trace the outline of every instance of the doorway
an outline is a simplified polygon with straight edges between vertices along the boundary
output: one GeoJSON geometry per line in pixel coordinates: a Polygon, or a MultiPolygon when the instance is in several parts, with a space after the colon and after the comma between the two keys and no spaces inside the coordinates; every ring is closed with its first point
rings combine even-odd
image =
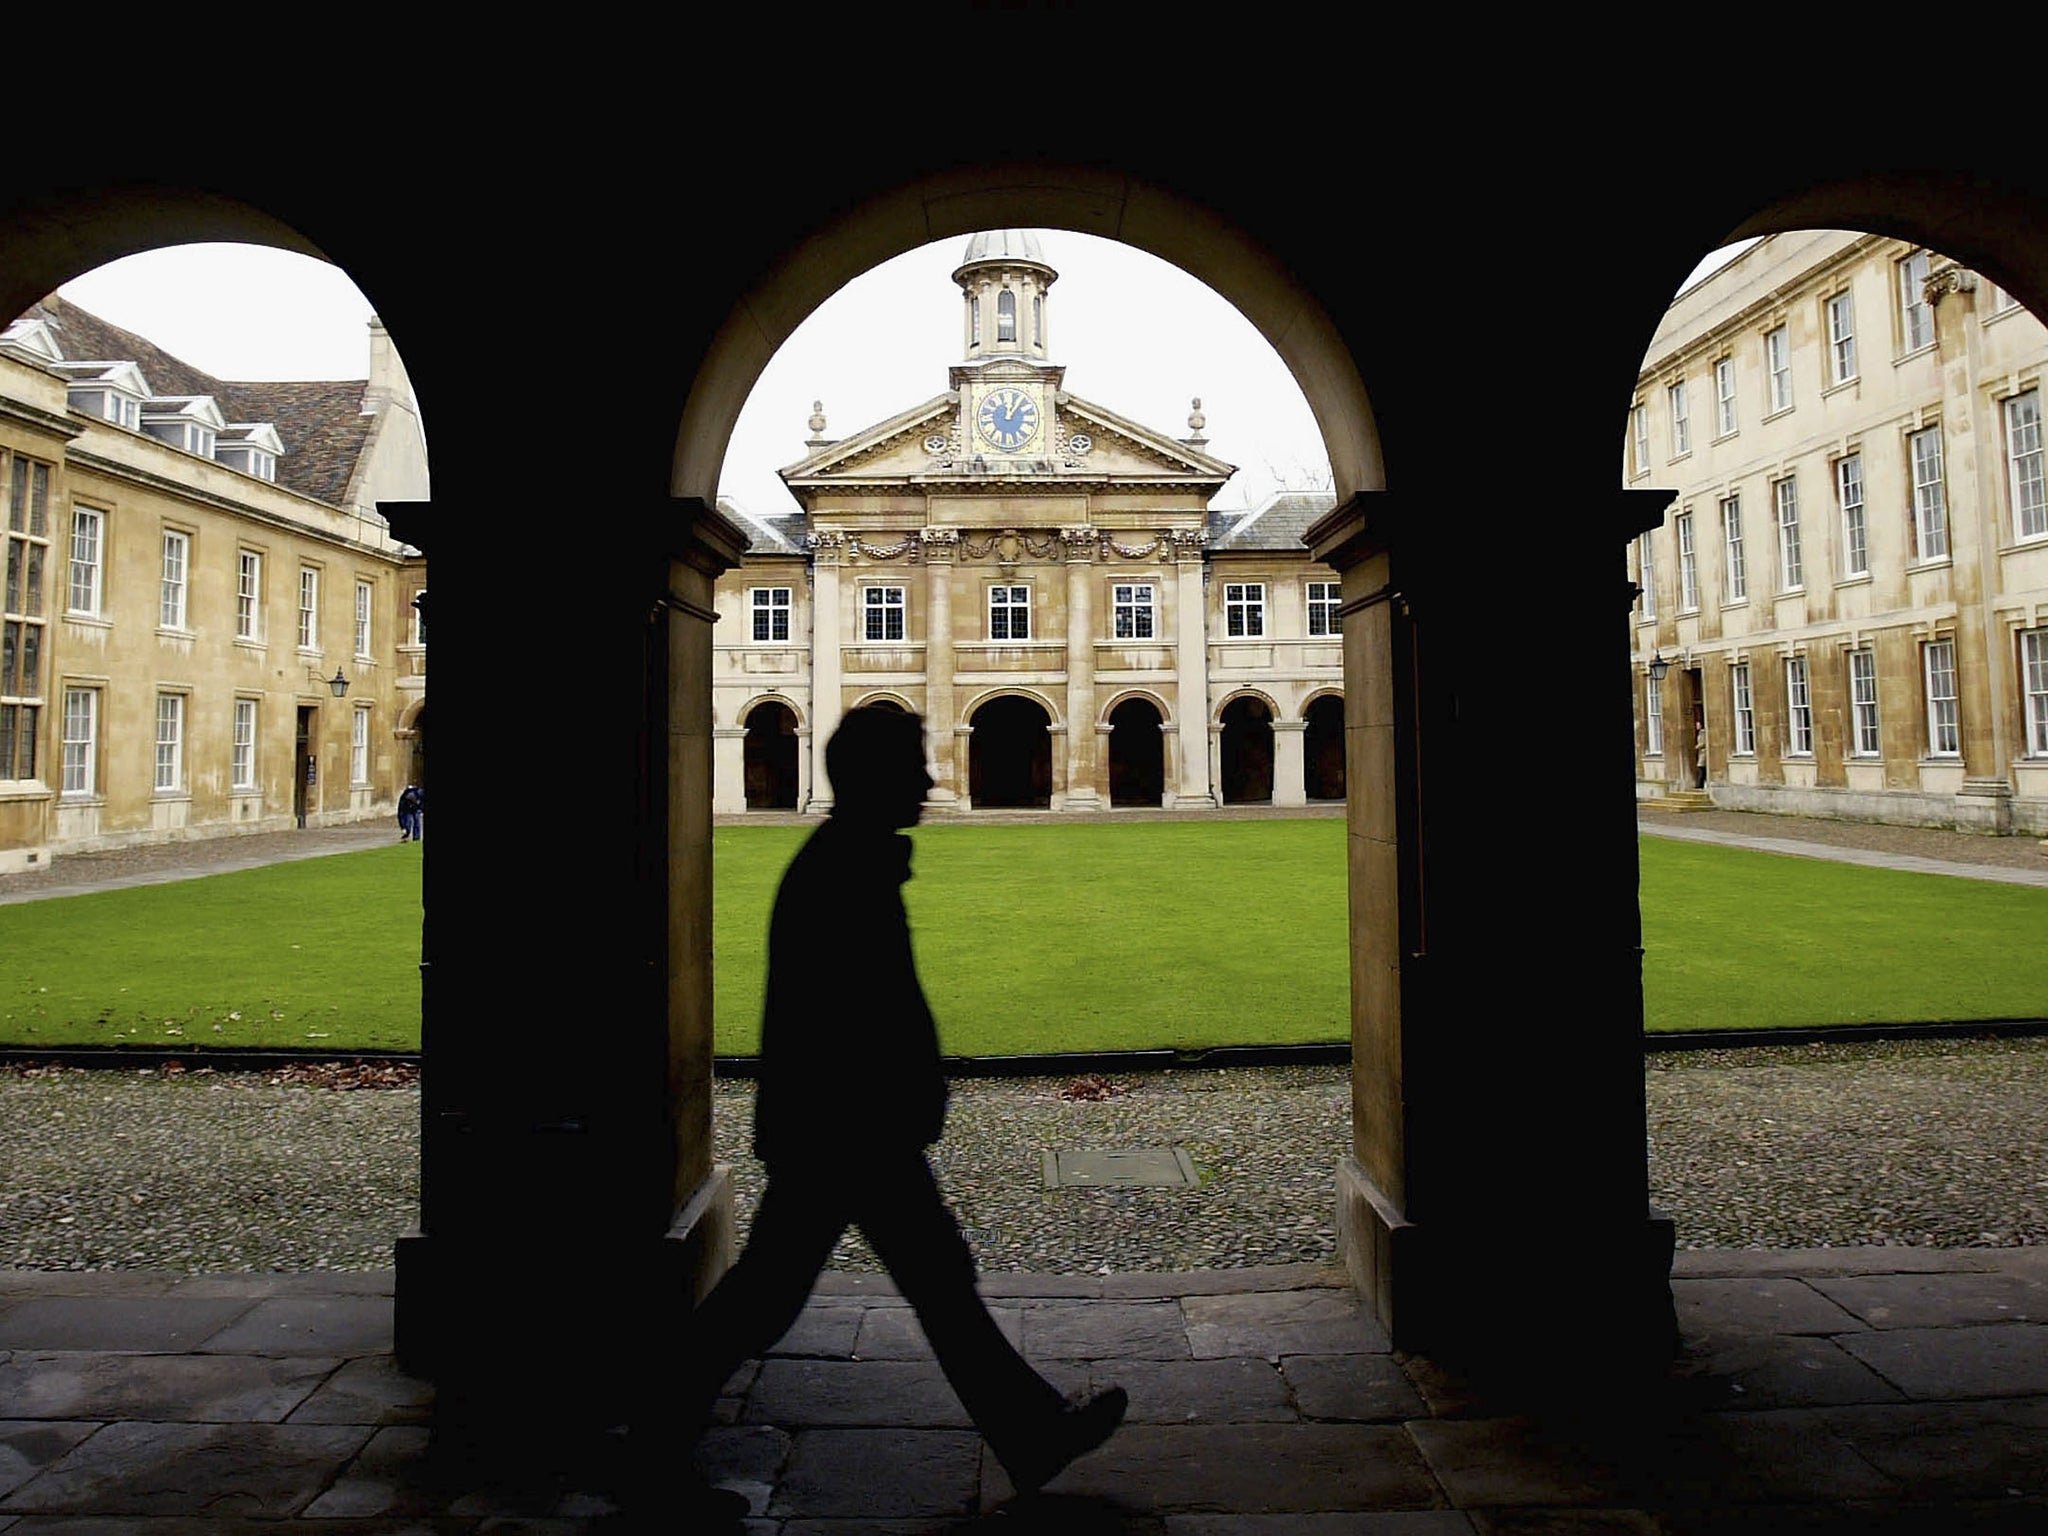
{"type": "Polygon", "coordinates": [[[798,745],[796,716],[788,706],[773,700],[757,704],[746,719],[743,759],[745,803],[748,810],[795,810],[798,802],[798,745]]]}
{"type": "Polygon", "coordinates": [[[1008,696],[991,699],[973,712],[969,751],[969,792],[972,808],[1049,808],[1051,791],[1050,716],[1043,706],[1028,698],[1008,696]]]}
{"type": "Polygon", "coordinates": [[[1160,711],[1148,699],[1130,698],[1117,705],[1110,715],[1109,764],[1111,807],[1159,807],[1163,801],[1164,775],[1164,744],[1160,711]]]}
{"type": "Polygon", "coordinates": [[[1220,748],[1220,786],[1223,803],[1267,803],[1273,799],[1274,741],[1272,709],[1262,699],[1246,696],[1234,700],[1223,709],[1220,748]]]}
{"type": "Polygon", "coordinates": [[[1346,793],[1346,774],[1343,701],[1341,695],[1325,694],[1311,702],[1304,714],[1304,795],[1309,801],[1342,801],[1346,793]]]}
{"type": "Polygon", "coordinates": [[[317,708],[300,705],[296,714],[293,790],[293,806],[296,827],[303,829],[308,825],[308,815],[317,810],[318,794],[318,760],[315,748],[317,708]]]}

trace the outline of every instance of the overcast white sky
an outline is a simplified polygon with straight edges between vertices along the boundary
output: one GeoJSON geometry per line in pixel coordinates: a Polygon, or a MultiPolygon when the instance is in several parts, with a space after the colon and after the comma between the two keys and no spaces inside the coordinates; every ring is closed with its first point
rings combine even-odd
{"type": "MultiPolygon", "coordinates": [[[[1191,398],[1201,398],[1211,453],[1240,469],[1216,500],[1219,507],[1255,505],[1277,489],[1327,486],[1328,463],[1306,401],[1270,346],[1229,304],[1179,269],[1122,244],[1066,231],[1039,231],[1044,257],[1059,272],[1048,310],[1051,360],[1066,365],[1069,390],[1172,437],[1185,436],[1191,398]]],[[[813,401],[823,401],[828,437],[841,438],[941,393],[963,347],[960,294],[949,278],[967,243],[957,238],[909,252],[857,278],[809,318],[771,361],[735,425],[720,490],[751,512],[776,512],[794,507],[774,471],[801,458],[813,401]]],[[[311,258],[261,247],[217,244],[176,247],[123,259],[64,285],[62,295],[223,380],[343,379],[366,377],[369,303],[338,268],[311,258]]]]}

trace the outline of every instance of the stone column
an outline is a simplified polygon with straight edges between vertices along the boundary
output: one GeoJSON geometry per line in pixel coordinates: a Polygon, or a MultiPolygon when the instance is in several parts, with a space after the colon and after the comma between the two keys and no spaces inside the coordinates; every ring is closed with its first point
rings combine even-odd
{"type": "Polygon", "coordinates": [[[956,660],[951,617],[951,598],[958,538],[957,529],[932,527],[922,530],[923,557],[927,570],[927,628],[925,652],[927,751],[934,784],[927,800],[946,805],[957,801],[964,790],[964,779],[957,775],[951,743],[955,723],[954,678],[956,660]]]}
{"type": "Polygon", "coordinates": [[[715,814],[737,814],[747,810],[745,793],[744,748],[747,732],[744,726],[716,727],[712,733],[714,748],[713,794],[712,809],[715,814]]]}
{"type": "Polygon", "coordinates": [[[1304,742],[1305,721],[1297,720],[1276,720],[1272,724],[1274,744],[1274,773],[1272,803],[1276,806],[1304,806],[1307,802],[1305,787],[1304,742]]]}
{"type": "MultiPolygon", "coordinates": [[[[395,1325],[402,1367],[435,1381],[438,1427],[493,1436],[509,1421],[616,1424],[642,1385],[651,1347],[729,1263],[734,1234],[730,1177],[713,1163],[711,1128],[711,631],[715,577],[740,561],[746,538],[705,503],[660,500],[612,522],[616,577],[580,617],[577,645],[526,663],[529,683],[549,697],[579,697],[607,727],[578,742],[583,781],[612,786],[583,808],[583,834],[552,855],[557,879],[603,899],[541,901],[527,883],[491,890],[473,872],[496,867],[523,797],[502,766],[502,697],[485,682],[500,663],[504,600],[520,557],[473,544],[435,573],[435,672],[454,685],[434,716],[435,781],[464,787],[436,804],[422,964],[421,1208],[419,1226],[396,1246],[395,1325]],[[435,869],[472,872],[452,910],[435,869]],[[599,1020],[563,1050],[564,1021],[599,1020]]],[[[481,505],[506,504],[516,486],[456,483],[449,489],[481,505]]],[[[456,464],[486,461],[474,445],[456,464]]]]}
{"type": "Polygon", "coordinates": [[[2002,628],[1993,601],[2000,588],[1999,552],[2006,540],[2001,433],[1996,405],[1985,411],[1981,386],[1980,329],[1976,316],[1977,276],[1949,261],[1930,271],[1923,292],[1934,309],[1942,378],[1941,429],[1951,557],[1950,582],[1957,610],[1955,640],[1959,730],[1965,778],[1956,800],[1957,825],[1966,829],[2001,834],[2012,831],[2009,726],[2004,701],[2013,696],[2009,639],[2002,628]]]}
{"type": "Polygon", "coordinates": [[[832,790],[824,759],[826,746],[843,710],[842,610],[840,577],[844,553],[844,537],[836,531],[808,536],[812,554],[813,592],[812,695],[811,754],[809,782],[810,798],[800,802],[808,810],[822,814],[832,807],[832,790]]]}
{"type": "Polygon", "coordinates": [[[1067,638],[1067,740],[1065,808],[1072,811],[1100,810],[1104,799],[1099,787],[1098,752],[1100,741],[1095,725],[1093,590],[1095,577],[1096,535],[1092,527],[1062,529],[1066,552],[1067,638]]]}
{"type": "Polygon", "coordinates": [[[1586,764],[1509,851],[1490,820],[1473,812],[1496,797],[1499,743],[1527,725],[1502,678],[1495,637],[1469,615],[1512,610],[1527,572],[1470,559],[1467,489],[1450,481],[1399,497],[1357,495],[1308,530],[1313,554],[1342,573],[1351,948],[1353,1151],[1338,1167],[1340,1248],[1348,1270],[1400,1347],[1457,1359],[1589,1370],[1603,1354],[1634,1369],[1666,1362],[1677,1341],[1669,1274],[1673,1229],[1648,1204],[1633,767],[1633,683],[1627,660],[1625,543],[1655,520],[1668,494],[1586,490],[1538,513],[1569,530],[1552,568],[1584,574],[1583,590],[1613,597],[1555,605],[1556,643],[1583,668],[1586,764]],[[1604,872],[1591,886],[1571,882],[1578,867],[1604,872]]]}
{"type": "Polygon", "coordinates": [[[1195,530],[1172,535],[1176,581],[1176,686],[1181,746],[1181,772],[1176,791],[1177,805],[1213,805],[1217,803],[1211,767],[1203,548],[1203,535],[1195,530]]]}

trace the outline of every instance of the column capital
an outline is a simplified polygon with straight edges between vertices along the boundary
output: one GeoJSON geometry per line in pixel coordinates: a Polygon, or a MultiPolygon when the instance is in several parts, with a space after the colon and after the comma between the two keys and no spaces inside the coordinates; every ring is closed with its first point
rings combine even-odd
{"type": "Polygon", "coordinates": [[[923,549],[924,558],[927,563],[953,561],[956,557],[960,536],[959,529],[951,527],[929,526],[921,530],[919,536],[923,549]]]}

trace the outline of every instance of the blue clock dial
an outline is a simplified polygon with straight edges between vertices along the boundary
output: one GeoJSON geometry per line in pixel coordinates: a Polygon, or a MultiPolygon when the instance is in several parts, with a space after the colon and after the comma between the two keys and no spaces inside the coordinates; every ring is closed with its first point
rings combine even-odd
{"type": "Polygon", "coordinates": [[[1020,389],[1005,387],[990,392],[982,401],[977,414],[977,427],[981,438],[999,449],[1013,450],[1026,444],[1036,435],[1039,424],[1038,408],[1032,397],[1020,389]]]}

